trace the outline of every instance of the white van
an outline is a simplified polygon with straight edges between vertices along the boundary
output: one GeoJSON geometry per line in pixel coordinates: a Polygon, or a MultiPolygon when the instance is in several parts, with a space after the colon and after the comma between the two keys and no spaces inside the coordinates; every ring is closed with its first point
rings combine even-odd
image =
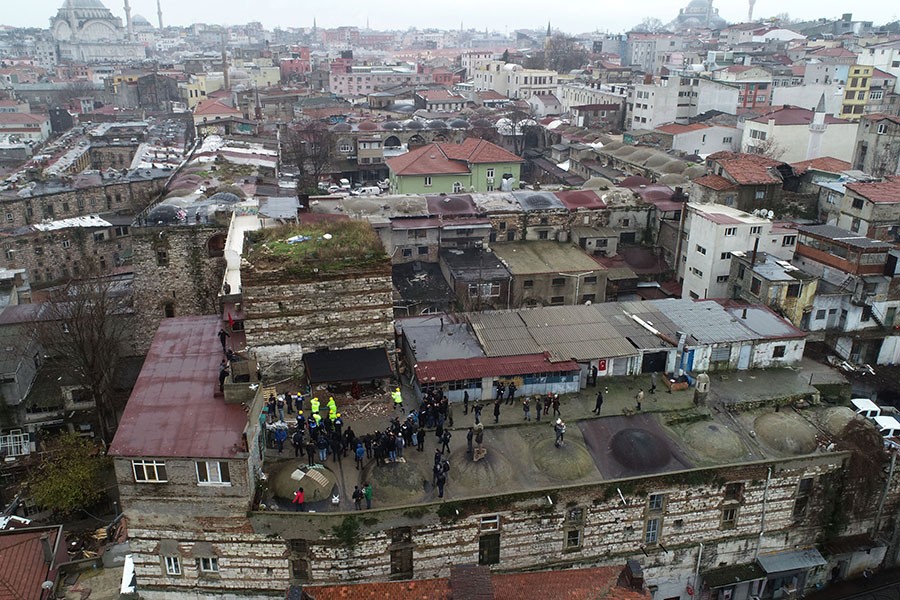
{"type": "Polygon", "coordinates": [[[376,186],[365,186],[357,189],[350,193],[354,195],[359,196],[366,196],[379,195],[382,191],[380,187],[376,186]]]}
{"type": "Polygon", "coordinates": [[[875,418],[881,416],[881,408],[868,398],[855,398],[850,400],[856,413],[866,418],[874,419],[875,418]]]}

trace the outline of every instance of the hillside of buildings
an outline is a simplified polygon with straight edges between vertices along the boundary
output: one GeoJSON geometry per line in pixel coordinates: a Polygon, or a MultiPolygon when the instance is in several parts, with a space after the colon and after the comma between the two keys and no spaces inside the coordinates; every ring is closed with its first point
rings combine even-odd
{"type": "Polygon", "coordinates": [[[153,21],[101,0],[66,0],[43,28],[0,27],[0,473],[0,588],[19,598],[356,598],[572,598],[749,600],[847,595],[873,583],[894,594],[900,546],[900,487],[895,467],[900,434],[900,37],[897,24],[842,17],[806,20],[756,15],[731,24],[710,0],[693,0],[666,22],[650,17],[621,33],[567,32],[551,27],[376,30],[360,26],[232,25],[166,23],[160,1],[153,21]]]}

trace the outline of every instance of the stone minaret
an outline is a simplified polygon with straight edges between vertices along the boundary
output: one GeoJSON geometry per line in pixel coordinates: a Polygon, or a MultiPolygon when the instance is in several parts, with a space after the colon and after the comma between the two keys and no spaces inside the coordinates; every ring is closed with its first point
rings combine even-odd
{"type": "Polygon", "coordinates": [[[825,97],[823,92],[817,105],[813,119],[809,126],[809,138],[806,156],[806,160],[814,159],[821,155],[821,148],[822,138],[827,126],[825,122],[825,97]]]}
{"type": "Polygon", "coordinates": [[[162,30],[164,26],[163,23],[163,15],[161,7],[161,0],[157,0],[158,15],[159,29],[162,30]]]}
{"type": "Polygon", "coordinates": [[[124,0],[124,8],[126,19],[127,36],[129,41],[133,41],[134,37],[134,33],[129,0],[124,0]]]}
{"type": "Polygon", "coordinates": [[[748,16],[747,20],[748,24],[753,22],[753,15],[754,7],[756,0],[748,0],[749,4],[748,16]]]}

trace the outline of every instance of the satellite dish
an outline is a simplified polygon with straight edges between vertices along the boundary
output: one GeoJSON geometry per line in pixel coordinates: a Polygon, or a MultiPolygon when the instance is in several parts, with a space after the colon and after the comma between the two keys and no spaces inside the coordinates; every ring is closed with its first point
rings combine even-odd
{"type": "Polygon", "coordinates": [[[53,581],[47,580],[43,582],[42,581],[41,588],[44,590],[51,590],[54,586],[55,585],[53,581]]]}
{"type": "Polygon", "coordinates": [[[591,306],[592,305],[592,301],[590,300],[586,300],[584,304],[587,306],[591,306]]]}
{"type": "Polygon", "coordinates": [[[767,214],[767,218],[771,220],[772,219],[774,218],[774,212],[770,210],[769,210],[767,214]]]}

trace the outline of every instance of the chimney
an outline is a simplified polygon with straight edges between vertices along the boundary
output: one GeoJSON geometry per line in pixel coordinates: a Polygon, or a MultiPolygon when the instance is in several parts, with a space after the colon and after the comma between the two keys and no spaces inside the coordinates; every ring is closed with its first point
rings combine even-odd
{"type": "Polygon", "coordinates": [[[644,578],[642,568],[640,564],[637,560],[627,560],[626,565],[623,571],[623,575],[626,585],[632,589],[637,590],[642,590],[644,585],[644,578]]]}
{"type": "Polygon", "coordinates": [[[53,563],[53,559],[54,557],[52,549],[50,545],[49,536],[48,532],[41,535],[40,540],[44,557],[44,560],[48,565],[53,563]]]}

